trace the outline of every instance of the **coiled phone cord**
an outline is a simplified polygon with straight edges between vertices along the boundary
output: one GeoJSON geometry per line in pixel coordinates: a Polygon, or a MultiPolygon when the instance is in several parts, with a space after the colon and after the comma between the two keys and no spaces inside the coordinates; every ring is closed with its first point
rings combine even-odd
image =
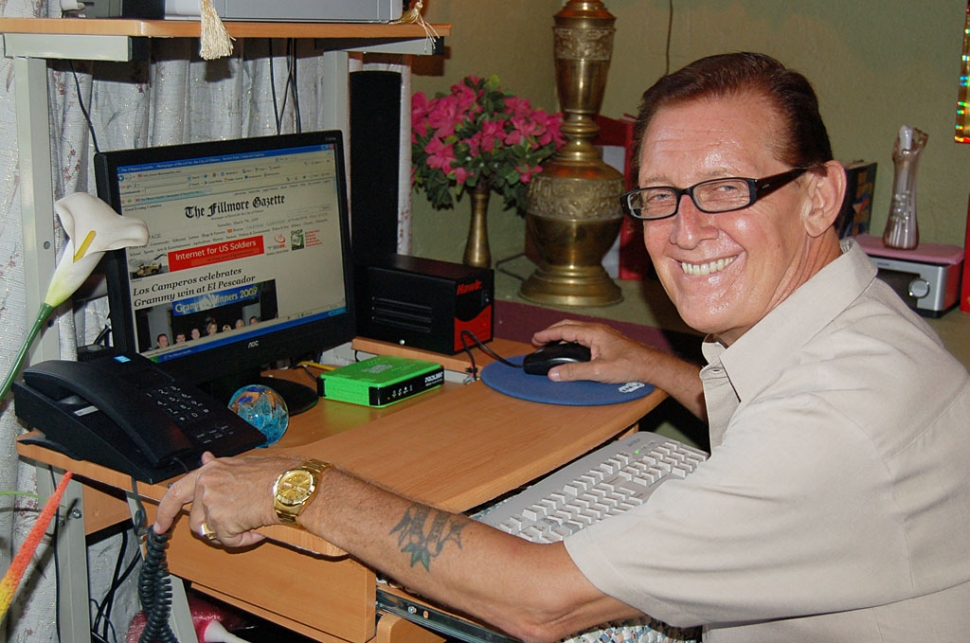
{"type": "Polygon", "coordinates": [[[170,537],[169,533],[159,534],[146,524],[148,520],[137,491],[137,483],[132,476],[133,496],[137,509],[133,518],[135,532],[140,537],[145,536],[145,552],[144,561],[139,574],[138,587],[139,600],[146,617],[146,624],[139,638],[139,643],[179,643],[169,624],[172,600],[172,588],[166,560],[166,545],[170,537]]]}
{"type": "Polygon", "coordinates": [[[143,610],[146,616],[146,624],[138,643],[179,643],[169,624],[169,617],[171,610],[172,597],[171,580],[168,572],[165,551],[166,544],[169,538],[169,534],[157,534],[154,529],[148,528],[146,538],[146,551],[145,558],[139,578],[138,591],[143,610]]]}

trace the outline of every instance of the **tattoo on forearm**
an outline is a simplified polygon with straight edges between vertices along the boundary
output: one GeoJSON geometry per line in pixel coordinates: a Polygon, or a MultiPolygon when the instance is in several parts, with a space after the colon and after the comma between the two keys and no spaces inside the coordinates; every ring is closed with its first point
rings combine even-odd
{"type": "Polygon", "coordinates": [[[429,572],[431,559],[440,555],[445,545],[452,541],[461,550],[461,532],[468,523],[456,517],[419,504],[414,504],[407,510],[399,523],[390,533],[398,533],[398,542],[402,552],[410,555],[412,568],[419,562],[429,572]]]}

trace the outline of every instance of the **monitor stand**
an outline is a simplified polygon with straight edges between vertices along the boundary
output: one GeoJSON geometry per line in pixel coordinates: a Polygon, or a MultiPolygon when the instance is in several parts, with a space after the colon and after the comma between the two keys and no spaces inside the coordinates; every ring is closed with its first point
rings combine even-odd
{"type": "Polygon", "coordinates": [[[308,386],[287,379],[262,376],[259,371],[247,371],[228,376],[209,382],[205,388],[218,400],[228,405],[235,392],[244,386],[255,384],[267,386],[280,394],[287,406],[288,412],[291,417],[306,411],[315,406],[319,398],[316,390],[308,386]]]}
{"type": "Polygon", "coordinates": [[[261,377],[254,383],[261,384],[273,389],[282,396],[286,404],[290,417],[306,411],[315,406],[319,399],[317,391],[305,385],[281,378],[261,377]]]}

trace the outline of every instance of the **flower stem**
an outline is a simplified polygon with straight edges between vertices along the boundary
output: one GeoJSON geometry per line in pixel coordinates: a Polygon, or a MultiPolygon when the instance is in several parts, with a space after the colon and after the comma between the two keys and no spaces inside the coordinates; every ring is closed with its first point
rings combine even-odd
{"type": "Polygon", "coordinates": [[[34,341],[38,335],[54,309],[50,304],[43,303],[38,311],[38,313],[23,343],[19,352],[6,376],[0,389],[0,403],[4,399],[10,390],[14,381],[19,373],[34,341]]]}

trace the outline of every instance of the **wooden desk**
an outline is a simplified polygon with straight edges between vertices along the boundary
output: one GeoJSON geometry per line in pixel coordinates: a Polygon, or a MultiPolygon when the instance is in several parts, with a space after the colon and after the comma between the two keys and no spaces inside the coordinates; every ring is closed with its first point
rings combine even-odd
{"type": "MultiPolygon", "coordinates": [[[[626,404],[592,407],[571,407],[540,404],[509,398],[477,382],[467,385],[451,384],[386,409],[375,410],[343,403],[322,401],[313,409],[294,418],[286,435],[274,449],[298,453],[303,457],[323,459],[405,495],[451,511],[465,512],[539,477],[631,428],[666,397],[661,391],[626,404]]],[[[184,519],[174,529],[169,552],[170,571],[191,582],[194,588],[320,641],[364,643],[380,635],[375,625],[376,575],[328,542],[298,529],[276,526],[263,530],[269,540],[247,551],[227,551],[209,546],[190,532],[184,519]],[[295,603],[284,589],[300,578],[311,588],[302,603],[295,603]]],[[[88,462],[80,462],[41,447],[19,443],[18,452],[23,457],[54,468],[73,471],[75,476],[117,503],[131,484],[129,476],[88,462]]],[[[138,494],[146,500],[149,514],[167,489],[164,484],[138,484],[138,494]]]]}

